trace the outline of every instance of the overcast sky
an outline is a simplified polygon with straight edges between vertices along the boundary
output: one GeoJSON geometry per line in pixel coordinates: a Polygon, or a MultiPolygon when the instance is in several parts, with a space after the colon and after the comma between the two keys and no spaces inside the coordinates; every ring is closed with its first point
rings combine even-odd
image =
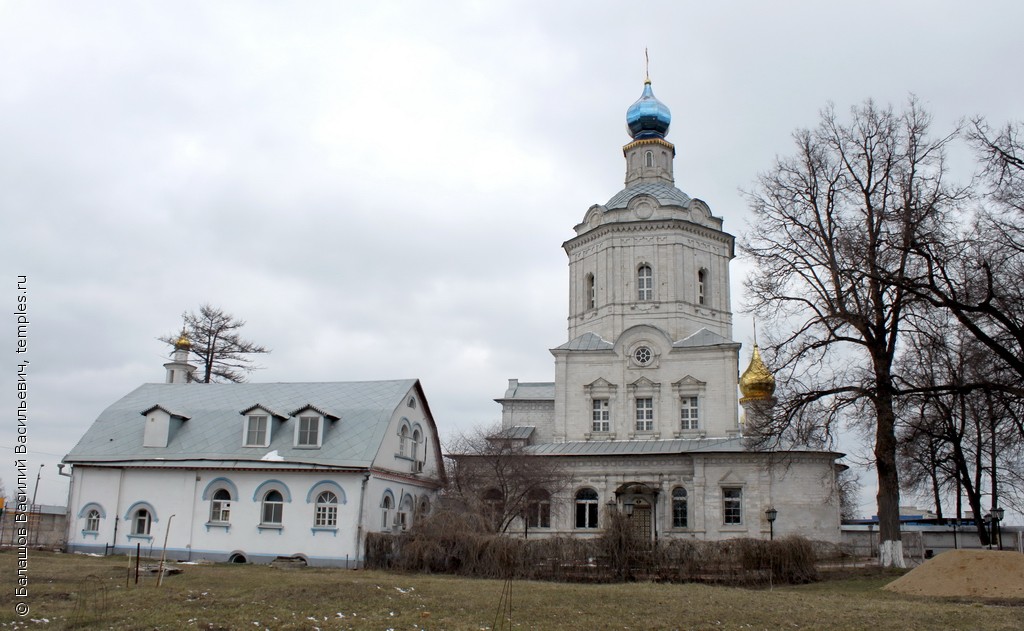
{"type": "MultiPolygon", "coordinates": [[[[155,338],[180,328],[180,314],[208,301],[246,320],[245,335],[273,349],[255,381],[321,381],[420,378],[442,433],[498,420],[507,379],[553,381],[552,348],[567,340],[567,260],[560,246],[593,203],[604,203],[623,186],[624,110],[641,95],[646,46],[655,94],[672,109],[677,186],[708,203],[732,234],[743,234],[747,212],[741,193],[778,155],[792,153],[792,130],[813,125],[828,101],[844,112],[867,97],[900,106],[913,92],[934,115],[935,131],[949,131],[960,117],[983,114],[996,124],[1021,117],[1024,89],[1020,71],[1024,2],[952,2],[761,2],[222,2],[0,1],[0,227],[4,313],[15,312],[17,274],[28,276],[29,351],[17,356],[15,317],[6,316],[7,359],[0,367],[6,412],[0,434],[0,476],[10,494],[15,485],[15,371],[19,360],[30,359],[30,487],[42,463],[39,502],[65,504],[68,484],[55,467],[104,408],[143,382],[162,382],[168,349],[155,338]]],[[[733,262],[735,336],[749,357],[750,319],[741,313],[743,260],[733,262]]],[[[846,451],[865,451],[852,440],[846,451]]]]}

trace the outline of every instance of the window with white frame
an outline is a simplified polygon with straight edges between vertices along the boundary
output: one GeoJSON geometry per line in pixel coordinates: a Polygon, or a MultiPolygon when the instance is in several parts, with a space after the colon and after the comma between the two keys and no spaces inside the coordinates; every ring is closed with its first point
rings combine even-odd
{"type": "Polygon", "coordinates": [[[330,491],[323,491],[317,496],[315,506],[314,527],[323,528],[331,528],[337,526],[338,501],[338,496],[334,493],[330,491]]]}
{"type": "Polygon", "coordinates": [[[399,455],[405,457],[407,454],[408,449],[409,433],[409,428],[403,424],[399,432],[399,455]]]}
{"type": "Polygon", "coordinates": [[[231,497],[229,491],[225,489],[219,489],[213,495],[211,500],[210,517],[210,522],[215,523],[228,523],[230,520],[231,497]]]}
{"type": "Polygon", "coordinates": [[[394,500],[390,494],[385,494],[381,502],[382,518],[381,526],[383,530],[389,530],[391,527],[391,513],[394,507],[394,500]]]}
{"type": "Polygon", "coordinates": [[[550,493],[543,489],[534,489],[528,494],[527,503],[527,525],[531,528],[550,528],[551,524],[551,498],[550,493]]]}
{"type": "Polygon", "coordinates": [[[697,292],[698,303],[702,305],[705,304],[707,271],[703,269],[698,271],[697,280],[698,280],[697,287],[698,291],[697,292]]]}
{"type": "Polygon", "coordinates": [[[419,461],[419,455],[418,448],[421,441],[421,431],[417,428],[412,432],[411,452],[410,454],[413,460],[419,461]]]}
{"type": "Polygon", "coordinates": [[[598,522],[599,502],[597,493],[594,489],[587,488],[577,491],[575,498],[575,527],[579,529],[589,529],[598,527],[598,522]]]}
{"type": "Polygon", "coordinates": [[[483,503],[486,514],[496,530],[500,530],[504,518],[505,504],[504,497],[501,491],[496,488],[492,488],[485,491],[481,498],[483,503]]]}
{"type": "Polygon", "coordinates": [[[610,412],[608,399],[592,399],[592,431],[602,433],[610,432],[610,412]]]}
{"type": "Polygon", "coordinates": [[[99,510],[95,509],[91,509],[86,516],[85,527],[85,531],[92,532],[98,532],[101,516],[99,510]]]}
{"type": "Polygon", "coordinates": [[[696,430],[699,426],[699,396],[681,396],[680,419],[680,430],[696,430]]]}
{"type": "Polygon", "coordinates": [[[636,431],[646,432],[654,430],[654,416],[653,399],[644,397],[635,399],[635,403],[636,431]]]}
{"type": "Polygon", "coordinates": [[[688,528],[688,501],[686,488],[677,487],[672,490],[672,524],[673,528],[688,528]]]}
{"type": "Polygon", "coordinates": [[[638,301],[648,301],[653,300],[654,296],[653,281],[653,272],[650,266],[645,264],[639,267],[637,273],[638,301]]]}
{"type": "Polygon", "coordinates": [[[268,441],[269,419],[267,415],[249,415],[247,421],[244,446],[268,446],[268,441]]]}
{"type": "Polygon", "coordinates": [[[296,446],[301,447],[320,447],[320,442],[321,418],[318,416],[301,416],[298,420],[298,424],[296,434],[296,446]]]}
{"type": "Polygon", "coordinates": [[[276,490],[270,490],[263,497],[261,509],[261,525],[280,526],[283,520],[283,506],[284,502],[282,494],[276,490]]]}
{"type": "Polygon", "coordinates": [[[588,273],[585,278],[585,293],[586,309],[594,309],[596,305],[596,286],[595,277],[592,273],[588,273]]]}
{"type": "Polygon", "coordinates": [[[742,488],[738,487],[726,487],[722,489],[723,507],[723,523],[726,525],[741,525],[743,522],[742,505],[742,488]]]}
{"type": "Polygon", "coordinates": [[[138,508],[134,514],[132,519],[131,534],[135,535],[146,536],[150,535],[152,519],[150,511],[145,508],[138,508]]]}

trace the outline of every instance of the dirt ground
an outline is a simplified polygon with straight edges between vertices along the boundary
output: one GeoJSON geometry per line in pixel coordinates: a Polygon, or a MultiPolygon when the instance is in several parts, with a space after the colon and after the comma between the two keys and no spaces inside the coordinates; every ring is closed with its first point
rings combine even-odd
{"type": "Polygon", "coordinates": [[[933,596],[1024,599],[1024,554],[1010,551],[969,550],[956,550],[939,554],[883,588],[905,594],[933,596]]]}

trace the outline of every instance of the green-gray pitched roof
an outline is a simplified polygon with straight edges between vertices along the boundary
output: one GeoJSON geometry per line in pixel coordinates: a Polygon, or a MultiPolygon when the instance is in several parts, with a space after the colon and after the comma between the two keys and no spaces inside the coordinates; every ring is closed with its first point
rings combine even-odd
{"type": "Polygon", "coordinates": [[[390,420],[409,392],[415,388],[428,420],[430,413],[416,379],[386,381],[317,383],[144,384],[103,411],[79,442],[64,459],[67,463],[161,463],[206,461],[217,466],[281,466],[287,463],[311,465],[364,468],[370,466],[383,440],[390,420]],[[297,418],[273,419],[270,444],[266,447],[242,447],[246,416],[241,412],[257,405],[269,410],[284,411],[305,409],[311,405],[339,418],[325,421],[322,445],[316,449],[294,447],[294,428],[297,418]],[[146,419],[142,411],[158,406],[187,418],[172,435],[167,447],[142,447],[146,419]]]}

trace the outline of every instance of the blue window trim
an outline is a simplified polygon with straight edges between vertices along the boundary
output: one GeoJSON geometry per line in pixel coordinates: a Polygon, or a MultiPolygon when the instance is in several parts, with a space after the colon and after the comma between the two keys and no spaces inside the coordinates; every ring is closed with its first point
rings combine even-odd
{"type": "Polygon", "coordinates": [[[282,534],[284,529],[283,525],[279,524],[258,524],[257,527],[261,535],[263,530],[276,531],[278,535],[282,534]]]}
{"type": "Polygon", "coordinates": [[[207,533],[212,529],[222,529],[226,532],[229,532],[231,526],[230,522],[206,522],[205,525],[207,533]]]}
{"type": "Polygon", "coordinates": [[[221,489],[227,490],[230,496],[230,501],[238,501],[239,495],[236,485],[228,478],[224,477],[217,477],[209,482],[203,491],[202,498],[205,502],[211,500],[215,492],[221,489]]]}
{"type": "Polygon", "coordinates": [[[262,502],[265,494],[271,490],[277,490],[281,493],[284,502],[289,504],[292,500],[289,487],[279,480],[273,479],[269,479],[260,484],[255,490],[252,498],[254,502],[262,502]]]}
{"type": "Polygon", "coordinates": [[[138,539],[148,541],[153,541],[153,535],[142,535],[129,533],[126,535],[128,539],[138,539]]]}
{"type": "Polygon", "coordinates": [[[331,533],[335,537],[337,536],[338,528],[336,527],[312,527],[311,531],[314,537],[319,533],[331,533]]]}

